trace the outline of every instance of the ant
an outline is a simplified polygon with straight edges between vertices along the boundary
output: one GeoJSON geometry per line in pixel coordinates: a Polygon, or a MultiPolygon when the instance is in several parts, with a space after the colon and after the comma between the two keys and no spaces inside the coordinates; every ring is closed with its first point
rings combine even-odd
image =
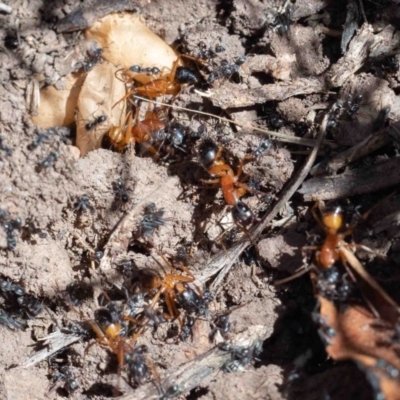
{"type": "Polygon", "coordinates": [[[236,346],[226,342],[221,343],[218,347],[222,350],[230,353],[232,358],[223,364],[222,369],[225,372],[235,372],[243,369],[247,365],[254,360],[260,362],[258,361],[262,361],[258,358],[262,352],[263,342],[260,340],[255,340],[252,345],[248,346],[236,346]]]}
{"type": "Polygon", "coordinates": [[[251,156],[255,159],[259,159],[265,154],[269,152],[273,146],[273,144],[269,139],[265,138],[260,142],[258,146],[251,154],[251,156]]]}
{"type": "Polygon", "coordinates": [[[272,28],[277,31],[277,33],[281,36],[286,35],[288,32],[290,28],[291,21],[290,16],[292,12],[292,7],[290,6],[286,6],[285,9],[277,14],[274,21],[271,25],[272,28]]]}
{"type": "Polygon", "coordinates": [[[229,319],[229,315],[224,314],[219,316],[215,319],[213,323],[214,327],[210,334],[210,340],[213,340],[217,332],[219,332],[225,341],[226,339],[227,341],[231,326],[229,319]]]}
{"type": "Polygon", "coordinates": [[[22,224],[21,218],[17,218],[13,220],[5,221],[4,220],[7,214],[3,214],[0,218],[0,219],[3,223],[3,228],[6,234],[7,245],[10,250],[14,250],[16,247],[16,242],[15,238],[14,231],[21,228],[22,224]]]}
{"type": "Polygon", "coordinates": [[[92,213],[90,214],[94,214],[95,211],[93,206],[90,203],[90,198],[88,195],[84,194],[75,202],[74,207],[75,211],[79,212],[80,213],[84,212],[88,210],[92,213]]]}
{"type": "Polygon", "coordinates": [[[144,73],[148,75],[159,75],[161,72],[159,68],[155,67],[144,67],[144,68],[138,65],[134,65],[129,68],[129,71],[131,71],[135,73],[144,73]]]}
{"type": "Polygon", "coordinates": [[[210,175],[218,177],[212,180],[205,180],[206,183],[217,184],[221,186],[224,198],[226,203],[233,206],[237,204],[239,198],[244,195],[247,191],[251,191],[249,187],[238,181],[242,172],[244,164],[252,160],[254,158],[246,155],[239,165],[236,175],[231,166],[226,163],[222,158],[222,147],[218,147],[214,142],[208,140],[201,143],[199,150],[199,158],[201,163],[206,169],[210,175]]]}
{"type": "Polygon", "coordinates": [[[0,308],[0,324],[3,325],[12,330],[18,329],[21,330],[25,328],[25,324],[22,323],[18,321],[10,315],[4,310],[0,308]]]}
{"type": "Polygon", "coordinates": [[[285,121],[275,109],[271,106],[265,106],[265,105],[261,107],[265,116],[261,118],[265,118],[269,127],[272,129],[278,129],[284,126],[285,125],[285,121]]]}
{"type": "Polygon", "coordinates": [[[346,102],[346,111],[345,113],[348,119],[352,120],[355,114],[356,114],[360,107],[362,101],[363,95],[360,93],[354,97],[350,94],[348,94],[348,98],[346,102]]]}
{"type": "MultiPolygon", "coordinates": [[[[164,256],[160,254],[160,256],[164,262],[169,267],[170,272],[165,274],[163,279],[154,271],[148,273],[148,282],[144,282],[143,289],[152,290],[158,289],[150,307],[153,308],[162,294],[164,296],[167,307],[168,311],[167,319],[172,319],[177,318],[179,315],[175,302],[179,298],[176,296],[187,290],[186,286],[183,284],[193,282],[195,279],[193,275],[188,268],[182,265],[178,267],[188,275],[178,274],[176,269],[170,264],[164,256]]],[[[155,258],[154,259],[160,267],[164,269],[163,265],[155,258]]]]}
{"type": "Polygon", "coordinates": [[[87,50],[87,54],[88,58],[87,59],[83,64],[83,65],[82,69],[86,72],[90,71],[96,64],[100,63],[101,59],[102,59],[103,49],[99,48],[96,48],[91,50],[87,50]]]}
{"type": "Polygon", "coordinates": [[[186,342],[188,339],[188,338],[192,336],[192,331],[195,321],[195,320],[192,316],[186,315],[185,318],[182,328],[181,327],[180,339],[182,342],[186,342]]]}
{"type": "Polygon", "coordinates": [[[49,394],[50,393],[62,387],[65,391],[69,394],[75,391],[79,388],[79,384],[71,370],[71,368],[65,365],[59,367],[59,369],[53,370],[51,376],[52,384],[49,390],[49,394]]]}
{"type": "Polygon", "coordinates": [[[149,375],[149,368],[146,362],[145,355],[148,351],[147,345],[136,346],[131,352],[125,354],[124,360],[127,365],[129,372],[130,379],[134,381],[137,385],[141,385],[145,383],[149,375]]]}
{"type": "MultiPolygon", "coordinates": [[[[120,311],[114,303],[109,303],[106,308],[101,308],[95,311],[95,319],[87,321],[92,330],[98,338],[97,341],[101,344],[110,348],[113,353],[117,356],[118,364],[120,369],[124,365],[125,355],[132,348],[125,339],[127,332],[127,318],[122,319],[122,316],[120,311]]],[[[87,347],[85,352],[87,352],[89,347],[97,342],[95,342],[87,347]]]]}
{"type": "Polygon", "coordinates": [[[13,151],[7,146],[3,143],[4,138],[0,136],[0,150],[6,152],[4,153],[8,156],[11,156],[13,151]]]}
{"type": "Polygon", "coordinates": [[[6,280],[0,280],[0,290],[3,294],[7,295],[7,293],[11,293],[16,295],[17,296],[23,296],[26,294],[25,293],[24,289],[20,286],[15,284],[10,281],[6,280]]]}
{"type": "Polygon", "coordinates": [[[44,169],[46,169],[53,165],[57,160],[60,154],[58,151],[52,151],[43,161],[38,164],[36,168],[38,172],[40,172],[44,169]]]}
{"type": "MultiPolygon", "coordinates": [[[[169,73],[149,82],[137,87],[135,87],[129,91],[122,99],[117,102],[114,106],[120,102],[125,100],[134,95],[141,96],[153,100],[160,96],[169,95],[176,96],[181,92],[182,84],[193,83],[196,78],[193,72],[185,67],[180,66],[181,60],[180,55],[173,63],[171,71],[169,73]]],[[[123,73],[126,82],[133,81],[135,77],[128,73],[133,72],[128,69],[123,71],[123,73]]]]}
{"type": "Polygon", "coordinates": [[[145,207],[144,211],[144,215],[142,220],[140,224],[140,234],[145,237],[147,236],[151,236],[157,228],[165,224],[164,213],[164,209],[157,210],[155,203],[150,203],[145,207]]]}
{"type": "Polygon", "coordinates": [[[90,122],[85,125],[85,129],[88,131],[89,131],[93,130],[96,126],[106,121],[107,120],[107,116],[105,115],[101,115],[97,117],[96,117],[93,122],[90,122]]]}
{"type": "Polygon", "coordinates": [[[164,392],[164,390],[161,386],[161,390],[160,390],[162,393],[160,397],[159,396],[159,400],[169,400],[183,393],[183,388],[180,386],[176,384],[169,386],[164,392]]]}
{"type": "Polygon", "coordinates": [[[200,294],[195,291],[191,288],[186,283],[182,283],[178,293],[176,294],[176,298],[178,302],[185,311],[191,313],[193,312],[201,316],[207,315],[207,304],[213,299],[201,293],[200,294]]]}
{"type": "Polygon", "coordinates": [[[113,188],[115,196],[116,201],[122,201],[120,202],[125,203],[129,202],[129,197],[126,191],[125,185],[121,178],[119,178],[114,182],[113,183],[113,188]]]}
{"type": "Polygon", "coordinates": [[[39,133],[37,137],[26,147],[31,151],[37,148],[42,143],[47,140],[50,136],[55,134],[55,132],[53,129],[49,129],[46,133],[39,133]]]}

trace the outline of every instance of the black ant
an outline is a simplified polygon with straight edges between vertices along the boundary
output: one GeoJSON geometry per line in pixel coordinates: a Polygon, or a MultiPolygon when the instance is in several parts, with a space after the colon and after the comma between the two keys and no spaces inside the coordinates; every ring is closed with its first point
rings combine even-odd
{"type": "Polygon", "coordinates": [[[194,84],[198,82],[198,80],[195,73],[190,69],[186,67],[179,66],[176,70],[175,77],[175,81],[179,84],[194,84]]]}
{"type": "Polygon", "coordinates": [[[264,117],[261,118],[265,118],[268,126],[272,129],[278,129],[284,126],[285,125],[285,121],[275,109],[271,106],[265,106],[265,104],[262,108],[264,116],[264,117]]]}
{"type": "Polygon", "coordinates": [[[57,160],[60,154],[58,151],[52,151],[43,161],[38,164],[36,168],[38,172],[40,172],[44,169],[46,169],[53,165],[57,160]]]}
{"type": "Polygon", "coordinates": [[[138,65],[134,65],[130,67],[129,70],[135,73],[143,73],[149,75],[159,75],[161,72],[159,68],[155,67],[142,67],[138,65]]]}
{"type": "Polygon", "coordinates": [[[145,237],[147,236],[151,236],[157,228],[165,224],[164,213],[164,209],[157,210],[155,203],[150,203],[145,207],[144,211],[144,215],[142,220],[140,224],[140,234],[145,237]]]}
{"type": "Polygon", "coordinates": [[[221,343],[218,347],[222,350],[230,353],[232,358],[223,364],[222,369],[225,372],[235,372],[242,369],[247,365],[254,360],[256,361],[260,361],[259,357],[262,352],[263,342],[260,340],[255,340],[252,345],[248,346],[236,346],[226,342],[221,343]]]}
{"type": "Polygon", "coordinates": [[[10,250],[14,250],[16,247],[16,242],[15,238],[14,231],[21,228],[22,224],[22,222],[20,218],[14,219],[15,220],[4,221],[1,217],[0,220],[2,220],[3,224],[3,228],[6,234],[7,245],[10,250]]]}
{"type": "Polygon", "coordinates": [[[0,136],[0,150],[6,152],[4,153],[8,156],[11,156],[13,151],[7,146],[3,143],[4,138],[0,136]]]}
{"type": "Polygon", "coordinates": [[[125,203],[129,202],[129,197],[126,191],[124,182],[123,182],[121,178],[119,178],[114,182],[113,183],[113,187],[116,200],[125,203]]]}
{"type": "Polygon", "coordinates": [[[83,70],[86,72],[90,71],[93,67],[101,61],[103,52],[103,49],[99,48],[96,48],[92,50],[88,50],[87,53],[88,58],[83,64],[83,70]]]}
{"type": "Polygon", "coordinates": [[[84,212],[88,210],[92,213],[90,214],[94,214],[95,210],[93,206],[90,203],[90,198],[88,195],[84,194],[75,202],[74,207],[75,211],[80,212],[84,212]]]}
{"type": "Polygon", "coordinates": [[[207,311],[208,299],[204,299],[203,293],[198,293],[191,288],[188,284],[182,283],[181,291],[175,295],[178,302],[185,311],[189,313],[194,313],[202,316],[206,315],[207,311]]]}
{"type": "Polygon", "coordinates": [[[234,64],[230,64],[227,60],[222,60],[219,67],[209,74],[207,78],[207,82],[211,84],[215,82],[217,80],[223,78],[229,79],[230,78],[236,73],[240,70],[240,66],[246,61],[246,57],[241,57],[236,60],[234,64]]]}
{"type": "Polygon", "coordinates": [[[290,26],[291,22],[290,15],[292,12],[292,6],[287,6],[289,7],[285,7],[284,11],[277,14],[275,18],[273,23],[271,25],[272,28],[277,31],[280,36],[286,35],[288,33],[290,26]]]}
{"type": "Polygon", "coordinates": [[[175,384],[173,385],[168,387],[165,391],[161,388],[162,394],[159,398],[159,400],[169,400],[183,393],[183,388],[180,386],[175,384]]]}
{"type": "Polygon", "coordinates": [[[266,138],[262,140],[258,146],[251,154],[253,158],[258,159],[262,157],[262,156],[270,151],[273,146],[273,143],[268,139],[266,138]]]}
{"type": "Polygon", "coordinates": [[[181,329],[180,336],[180,340],[184,342],[185,342],[189,339],[188,338],[192,336],[192,331],[195,321],[195,320],[192,316],[186,315],[184,321],[183,325],[181,329]]]}
{"type": "Polygon", "coordinates": [[[363,95],[360,93],[354,97],[350,94],[349,93],[348,98],[346,102],[346,111],[345,113],[348,119],[352,120],[354,116],[359,109],[362,101],[363,95]]]}
{"type": "Polygon", "coordinates": [[[37,299],[36,299],[31,296],[26,295],[17,298],[17,302],[23,309],[25,313],[28,318],[32,318],[36,316],[42,312],[43,308],[41,302],[37,299]]]}
{"type": "Polygon", "coordinates": [[[51,380],[53,384],[51,386],[49,390],[49,394],[50,393],[62,387],[65,391],[69,394],[75,391],[79,388],[79,384],[72,372],[71,368],[64,364],[54,371],[52,371],[51,380]]]}
{"type": "Polygon", "coordinates": [[[134,381],[137,385],[141,385],[145,383],[149,376],[149,369],[146,362],[145,355],[148,351],[147,346],[143,345],[134,348],[130,353],[126,353],[124,357],[125,362],[127,365],[129,372],[130,379],[134,381]]]}
{"type": "Polygon", "coordinates": [[[215,319],[213,323],[214,327],[210,334],[210,339],[213,340],[215,336],[216,333],[219,332],[225,341],[226,339],[227,341],[229,332],[230,332],[231,326],[229,319],[229,315],[224,314],[219,316],[215,319]]]}
{"type": "Polygon", "coordinates": [[[37,137],[27,146],[28,150],[32,150],[31,151],[37,148],[42,143],[48,139],[49,137],[55,133],[53,129],[49,129],[46,133],[39,133],[37,137]]]}
{"type": "Polygon", "coordinates": [[[26,328],[26,325],[17,320],[10,315],[4,310],[0,308],[0,324],[3,325],[12,330],[18,329],[19,330],[26,328]]]}
{"type": "Polygon", "coordinates": [[[23,296],[26,294],[25,293],[24,289],[20,286],[11,282],[12,281],[4,280],[0,280],[0,291],[5,294],[7,295],[7,293],[12,293],[16,295],[17,296],[23,296]]]}
{"type": "Polygon", "coordinates": [[[90,122],[85,125],[85,129],[88,131],[92,130],[98,125],[106,121],[107,120],[107,116],[105,115],[101,115],[97,117],[96,117],[93,122],[90,122]]]}
{"type": "Polygon", "coordinates": [[[144,315],[148,320],[148,325],[154,329],[154,331],[156,331],[160,325],[167,322],[167,321],[163,313],[151,307],[144,307],[143,312],[144,310],[144,315]]]}

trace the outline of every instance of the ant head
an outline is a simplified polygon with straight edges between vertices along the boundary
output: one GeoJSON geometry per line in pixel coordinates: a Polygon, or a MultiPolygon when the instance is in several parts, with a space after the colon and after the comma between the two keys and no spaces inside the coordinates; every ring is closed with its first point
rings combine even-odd
{"type": "Polygon", "coordinates": [[[253,223],[255,219],[253,212],[250,209],[246,204],[240,201],[235,204],[232,210],[232,216],[235,223],[242,227],[246,227],[253,223]]]}
{"type": "Polygon", "coordinates": [[[218,147],[215,143],[210,140],[205,140],[200,144],[198,152],[200,161],[203,165],[206,168],[210,166],[215,159],[217,155],[218,151],[218,147]]]}
{"type": "Polygon", "coordinates": [[[325,209],[322,214],[322,221],[325,227],[328,231],[329,232],[335,233],[343,226],[344,222],[344,212],[342,208],[342,207],[336,205],[336,206],[329,208],[325,209]]]}

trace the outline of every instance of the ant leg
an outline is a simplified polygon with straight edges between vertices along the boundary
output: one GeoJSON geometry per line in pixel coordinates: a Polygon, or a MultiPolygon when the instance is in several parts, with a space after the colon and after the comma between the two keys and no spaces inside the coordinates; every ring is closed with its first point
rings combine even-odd
{"type": "Polygon", "coordinates": [[[254,160],[254,157],[250,155],[246,155],[241,161],[238,168],[236,175],[236,177],[240,177],[243,171],[243,168],[245,164],[254,160]]]}
{"type": "Polygon", "coordinates": [[[172,290],[165,293],[165,300],[166,302],[169,315],[169,319],[174,319],[177,317],[179,317],[179,313],[180,314],[175,304],[175,294],[173,290],[172,290]]]}
{"type": "Polygon", "coordinates": [[[307,267],[302,267],[295,272],[295,273],[288,277],[274,282],[274,286],[278,286],[289,282],[298,278],[309,272],[313,268],[311,265],[307,267]]]}
{"type": "Polygon", "coordinates": [[[312,206],[311,211],[311,212],[314,218],[317,222],[320,227],[325,231],[325,226],[320,218],[320,217],[317,213],[316,208],[320,209],[320,201],[318,201],[312,206]]]}

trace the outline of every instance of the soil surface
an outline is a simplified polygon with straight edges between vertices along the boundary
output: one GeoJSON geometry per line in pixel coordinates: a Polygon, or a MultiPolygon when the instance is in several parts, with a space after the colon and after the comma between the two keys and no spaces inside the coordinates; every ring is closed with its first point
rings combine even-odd
{"type": "MultiPolygon", "coordinates": [[[[41,85],[62,84],[62,79],[85,58],[82,33],[58,33],[56,24],[83,2],[75,0],[12,0],[12,14],[0,16],[0,204],[2,224],[14,222],[15,249],[6,228],[0,230],[0,279],[22,286],[28,301],[41,303],[40,314],[14,304],[5,291],[0,297],[5,311],[23,326],[0,324],[0,399],[103,399],[131,393],[138,385],[127,385],[126,371],[119,377],[116,357],[89,332],[71,345],[27,368],[22,364],[42,346],[40,340],[57,331],[71,333],[71,325],[92,319],[105,300],[125,302],[125,289],[138,273],[146,268],[163,274],[159,253],[171,260],[179,257],[196,277],[218,251],[223,251],[246,234],[232,226],[229,207],[225,205],[222,192],[200,181],[209,178],[199,164],[196,145],[181,157],[163,160],[137,156],[133,147],[119,153],[106,146],[81,158],[75,145],[75,127],[55,127],[37,147],[31,144],[47,131],[36,128],[31,120],[28,90],[34,80],[41,85]],[[139,228],[147,206],[152,203],[163,212],[164,223],[149,237],[143,237],[139,228]],[[101,268],[92,255],[116,239],[113,234],[124,223],[124,243],[113,242],[111,266],[101,268]],[[65,376],[56,380],[56,370],[66,364],[80,387],[70,391],[65,376]],[[75,286],[81,300],[72,306],[65,300],[75,286]],[[129,201],[124,202],[115,185],[121,178],[129,201]],[[5,44],[11,38],[19,39],[16,48],[5,44]],[[79,207],[83,195],[88,197],[88,205],[79,207]]],[[[147,26],[180,51],[198,58],[201,41],[208,48],[224,47],[207,69],[197,71],[205,79],[227,61],[232,64],[245,55],[247,60],[233,75],[220,78],[210,88],[211,98],[187,87],[173,104],[204,110],[242,124],[253,124],[292,137],[314,138],[313,125],[338,97],[346,102],[348,94],[363,96],[356,118],[347,118],[329,138],[339,149],[352,146],[379,128],[375,123],[383,108],[390,106],[390,121],[398,121],[400,71],[386,73],[382,56],[368,63],[342,86],[329,90],[300,90],[298,96],[281,96],[273,85],[302,81],[307,88],[313,87],[308,80],[316,83],[341,56],[340,33],[346,17],[346,1],[298,1],[293,4],[288,33],[279,34],[286,21],[276,20],[282,1],[153,0],[138,4],[147,26]],[[329,25],[330,35],[320,27],[329,25]]],[[[363,372],[353,363],[330,361],[311,316],[316,303],[308,274],[281,287],[272,285],[275,279],[285,278],[301,267],[304,258],[301,249],[321,233],[300,194],[295,196],[257,243],[246,250],[213,293],[207,316],[196,318],[190,339],[180,341],[178,320],[159,325],[158,329],[145,329],[137,343],[148,345],[150,359],[161,379],[225,339],[214,334],[212,321],[219,315],[229,314],[231,325],[229,339],[246,331],[250,327],[260,325],[265,329],[261,354],[241,371],[211,373],[194,388],[177,396],[188,399],[330,399],[373,398],[373,391],[363,372]]],[[[261,218],[304,160],[309,148],[272,140],[272,148],[244,167],[244,172],[256,186],[255,194],[242,199],[261,218]]],[[[206,136],[223,146],[231,163],[237,167],[244,156],[256,150],[265,135],[208,117],[172,110],[173,117],[193,131],[206,130],[206,136]]],[[[397,225],[370,228],[396,210],[396,199],[387,207],[374,210],[369,228],[356,233],[357,239],[389,257],[391,267],[399,262],[400,247],[397,225]]],[[[373,16],[367,13],[367,19],[386,27],[391,23],[384,11],[373,16]]],[[[390,150],[366,158],[370,165],[395,153],[392,143],[390,150]]],[[[362,195],[351,202],[366,207],[374,203],[378,198],[362,195]]],[[[362,260],[376,272],[368,254],[362,260]]],[[[380,271],[382,281],[394,275],[380,271]]],[[[209,288],[211,280],[201,290],[209,288]]]]}

